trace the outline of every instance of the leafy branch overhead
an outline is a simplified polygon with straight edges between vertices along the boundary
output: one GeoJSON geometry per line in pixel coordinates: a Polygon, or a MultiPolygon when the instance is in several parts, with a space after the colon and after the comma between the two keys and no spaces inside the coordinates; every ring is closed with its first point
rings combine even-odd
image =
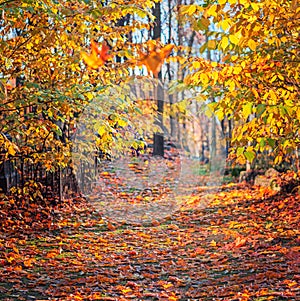
{"type": "MultiPolygon", "coordinates": [[[[72,139],[76,130],[76,124],[85,107],[94,99],[101,98],[96,91],[104,92],[107,87],[127,78],[130,73],[126,64],[107,65],[105,69],[101,68],[108,60],[115,61],[114,53],[110,49],[126,49],[125,37],[135,29],[144,30],[150,28],[149,20],[153,20],[151,12],[152,2],[146,1],[123,3],[123,1],[116,1],[105,4],[101,1],[46,1],[39,1],[34,4],[24,1],[7,1],[0,4],[1,9],[0,60],[1,87],[0,92],[0,111],[1,117],[0,132],[8,133],[12,139],[9,150],[10,155],[30,157],[33,162],[40,162],[53,172],[60,165],[65,167],[69,164],[72,139]],[[126,17],[132,18],[139,15],[139,20],[134,21],[134,26],[121,26],[117,25],[126,17]],[[80,59],[89,68],[83,68],[80,59]],[[91,40],[90,46],[85,42],[91,40]],[[86,47],[90,47],[89,51],[85,51],[86,47]],[[103,44],[96,42],[104,40],[103,44]],[[91,69],[99,72],[90,72],[91,69]]],[[[110,98],[101,104],[106,111],[103,117],[103,122],[110,128],[107,118],[111,113],[117,114],[119,120],[126,119],[126,112],[133,111],[131,102],[125,103],[119,99],[110,98]],[[117,107],[118,113],[113,112],[112,106],[117,107]]],[[[3,147],[8,151],[8,143],[2,143],[3,147]]]]}
{"type": "Polygon", "coordinates": [[[203,98],[213,100],[210,107],[216,114],[221,121],[227,118],[235,121],[235,127],[233,131],[232,142],[234,154],[238,162],[243,163],[250,157],[252,161],[258,153],[271,150],[275,153],[274,162],[278,164],[287,159],[288,156],[297,157],[294,152],[299,148],[300,141],[298,135],[300,111],[299,102],[299,74],[300,70],[299,57],[300,9],[298,1],[249,1],[222,0],[209,3],[206,7],[198,5],[183,6],[181,10],[185,20],[189,20],[195,26],[195,30],[206,33],[209,38],[200,50],[213,53],[220,53],[222,58],[218,59],[214,55],[209,61],[198,58],[191,59],[190,69],[192,73],[185,78],[186,84],[200,87],[203,98]],[[243,146],[245,151],[240,151],[243,146]]]}

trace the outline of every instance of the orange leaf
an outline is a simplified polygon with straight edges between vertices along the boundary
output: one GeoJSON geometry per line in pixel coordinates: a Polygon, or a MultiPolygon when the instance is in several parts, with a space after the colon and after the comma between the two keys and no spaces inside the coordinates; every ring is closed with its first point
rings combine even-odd
{"type": "Polygon", "coordinates": [[[140,58],[139,61],[139,65],[143,65],[147,68],[148,72],[152,72],[153,76],[157,78],[160,71],[163,63],[165,59],[169,56],[174,46],[174,45],[169,44],[161,48],[155,44],[155,41],[149,41],[148,44],[148,53],[140,52],[139,53],[140,58]]]}
{"type": "Polygon", "coordinates": [[[34,262],[35,262],[35,259],[34,258],[30,258],[30,259],[23,260],[25,261],[23,263],[25,267],[32,267],[34,262]]]}
{"type": "Polygon", "coordinates": [[[206,253],[205,249],[201,248],[202,247],[197,247],[195,250],[195,254],[198,255],[202,255],[206,253]]]}
{"type": "Polygon", "coordinates": [[[112,55],[108,54],[109,49],[110,49],[106,42],[104,41],[102,44],[101,51],[98,47],[98,43],[93,40],[91,42],[91,47],[92,53],[94,52],[98,55],[99,55],[102,60],[102,61],[106,62],[111,56],[112,55]]]}
{"type": "Polygon", "coordinates": [[[245,245],[246,243],[246,238],[237,237],[235,241],[235,247],[240,247],[245,245]]]}
{"type": "Polygon", "coordinates": [[[98,48],[98,43],[92,40],[91,43],[91,53],[81,52],[81,57],[89,68],[93,69],[97,69],[103,65],[104,65],[107,60],[111,57],[108,53],[109,48],[106,42],[102,43],[101,49],[98,48]]]}
{"type": "Polygon", "coordinates": [[[7,90],[11,90],[16,87],[16,78],[10,78],[7,83],[6,86],[6,88],[7,90]]]}
{"type": "Polygon", "coordinates": [[[156,220],[153,219],[151,223],[153,226],[159,226],[160,224],[160,222],[156,220]]]}
{"type": "Polygon", "coordinates": [[[59,250],[51,250],[53,251],[49,251],[46,255],[46,258],[51,258],[52,259],[59,255],[59,250]]]}
{"type": "Polygon", "coordinates": [[[116,230],[116,227],[112,224],[109,222],[107,224],[107,228],[112,231],[116,230]]]}

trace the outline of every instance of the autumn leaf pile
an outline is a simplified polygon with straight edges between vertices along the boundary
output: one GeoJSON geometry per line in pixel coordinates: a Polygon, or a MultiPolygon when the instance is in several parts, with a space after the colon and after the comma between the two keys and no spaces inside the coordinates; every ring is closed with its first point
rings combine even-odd
{"type": "Polygon", "coordinates": [[[188,198],[179,211],[163,220],[157,220],[145,225],[137,224],[116,223],[103,218],[86,202],[79,198],[54,207],[52,223],[40,230],[33,224],[31,228],[12,230],[8,232],[1,232],[0,243],[0,290],[1,300],[245,300],[299,300],[300,295],[299,252],[299,195],[277,194],[265,188],[249,187],[244,184],[234,185],[224,185],[219,192],[203,193],[188,198]]]}

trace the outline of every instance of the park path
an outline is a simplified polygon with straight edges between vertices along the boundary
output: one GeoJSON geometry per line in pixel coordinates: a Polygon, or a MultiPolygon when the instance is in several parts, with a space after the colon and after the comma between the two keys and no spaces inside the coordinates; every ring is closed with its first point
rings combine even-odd
{"type": "Polygon", "coordinates": [[[146,224],[135,224],[117,223],[104,219],[91,205],[80,198],[68,201],[54,210],[55,219],[49,229],[38,228],[38,223],[32,223],[30,227],[3,232],[0,237],[0,300],[249,300],[300,300],[299,248],[299,195],[280,195],[266,189],[249,187],[244,184],[235,185],[231,184],[224,187],[217,192],[206,194],[205,207],[200,193],[188,198],[177,212],[161,220],[153,220],[146,224]]]}

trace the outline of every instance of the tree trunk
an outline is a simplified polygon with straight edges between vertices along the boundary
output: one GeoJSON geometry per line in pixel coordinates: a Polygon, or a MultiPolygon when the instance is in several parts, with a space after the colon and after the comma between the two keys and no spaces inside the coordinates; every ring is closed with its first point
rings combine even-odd
{"type": "MultiPolygon", "coordinates": [[[[163,124],[163,117],[164,105],[163,92],[163,88],[159,83],[157,86],[156,96],[157,98],[157,124],[161,129],[162,132],[158,132],[154,133],[153,142],[153,155],[156,156],[164,156],[164,147],[163,124]]],[[[153,14],[155,17],[155,25],[153,29],[152,36],[153,40],[157,40],[161,38],[161,6],[159,2],[154,4],[155,5],[153,9],[153,14]]],[[[158,79],[161,81],[162,77],[161,70],[158,75],[158,79]]]]}
{"type": "MultiPolygon", "coordinates": [[[[170,134],[171,138],[173,141],[176,140],[177,136],[177,131],[178,121],[176,118],[173,104],[175,99],[174,95],[169,95],[170,113],[170,134]]],[[[168,35],[169,33],[168,39],[168,43],[171,44],[172,30],[172,4],[171,0],[168,0],[168,8],[169,12],[168,17],[168,35]]],[[[167,65],[167,70],[169,82],[172,80],[172,76],[169,62],[167,65]]]]}

